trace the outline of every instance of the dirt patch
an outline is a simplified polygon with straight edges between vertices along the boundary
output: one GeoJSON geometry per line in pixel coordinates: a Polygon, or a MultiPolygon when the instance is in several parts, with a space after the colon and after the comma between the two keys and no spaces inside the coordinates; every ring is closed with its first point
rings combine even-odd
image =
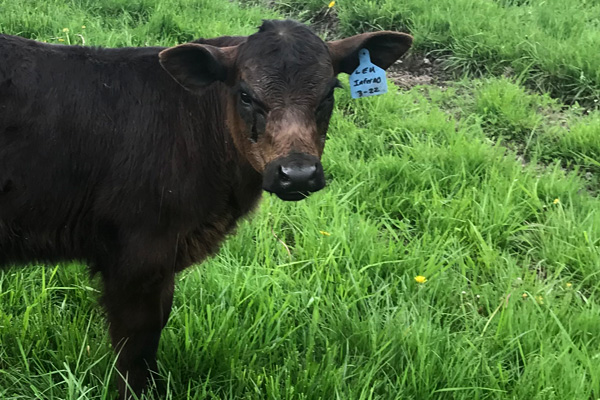
{"type": "Polygon", "coordinates": [[[339,27],[340,23],[336,10],[332,8],[328,8],[321,11],[313,17],[311,18],[310,23],[311,28],[319,35],[323,37],[324,40],[334,40],[338,38],[339,27]]]}
{"type": "Polygon", "coordinates": [[[449,72],[444,69],[442,60],[438,59],[433,59],[425,55],[417,53],[411,53],[399,60],[387,70],[387,77],[391,80],[398,86],[404,89],[409,89],[418,85],[434,85],[441,88],[446,87],[453,77],[449,72]]]}

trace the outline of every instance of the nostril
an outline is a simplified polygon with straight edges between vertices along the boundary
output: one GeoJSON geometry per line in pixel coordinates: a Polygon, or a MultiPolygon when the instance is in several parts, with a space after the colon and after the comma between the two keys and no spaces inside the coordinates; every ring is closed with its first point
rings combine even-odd
{"type": "Polygon", "coordinates": [[[289,173],[290,173],[290,169],[282,166],[279,166],[279,177],[281,181],[285,182],[289,182],[291,179],[289,173]]]}

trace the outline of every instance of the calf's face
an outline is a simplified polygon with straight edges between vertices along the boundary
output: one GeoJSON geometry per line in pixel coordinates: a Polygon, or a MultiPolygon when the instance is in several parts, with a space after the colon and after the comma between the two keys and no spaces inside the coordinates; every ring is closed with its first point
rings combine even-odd
{"type": "Polygon", "coordinates": [[[325,179],[320,159],[324,148],[328,126],[334,104],[334,89],[340,86],[337,76],[340,72],[351,73],[359,65],[358,50],[365,48],[369,50],[372,62],[385,70],[410,48],[413,39],[408,35],[395,32],[367,33],[332,42],[324,42],[304,25],[293,21],[264,21],[258,32],[241,40],[238,45],[225,47],[189,43],[164,50],[160,54],[161,66],[187,90],[201,92],[205,87],[217,81],[224,82],[229,89],[227,105],[227,123],[236,147],[246,159],[263,177],[263,188],[284,200],[299,200],[325,187],[325,179]]]}

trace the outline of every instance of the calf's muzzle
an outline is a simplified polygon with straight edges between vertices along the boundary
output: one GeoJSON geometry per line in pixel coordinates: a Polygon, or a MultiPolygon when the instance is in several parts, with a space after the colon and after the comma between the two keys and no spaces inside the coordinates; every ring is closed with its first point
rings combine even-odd
{"type": "Polygon", "coordinates": [[[284,157],[279,158],[267,164],[263,177],[263,189],[278,196],[281,200],[294,201],[302,200],[311,193],[322,189],[325,185],[325,180],[322,166],[319,159],[315,156],[303,153],[295,153],[284,157]]]}

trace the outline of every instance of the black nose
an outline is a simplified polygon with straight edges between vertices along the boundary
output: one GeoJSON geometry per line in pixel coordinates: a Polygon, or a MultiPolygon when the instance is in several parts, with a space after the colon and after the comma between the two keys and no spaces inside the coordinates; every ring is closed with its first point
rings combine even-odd
{"type": "Polygon", "coordinates": [[[279,165],[279,178],[282,186],[290,184],[291,182],[295,182],[297,184],[304,183],[310,186],[311,184],[313,185],[316,178],[317,172],[317,165],[316,163],[313,165],[309,164],[305,165],[293,165],[295,164],[287,165],[279,165]]]}
{"type": "Polygon", "coordinates": [[[325,185],[324,175],[322,166],[318,158],[309,154],[295,153],[285,157],[277,159],[267,165],[263,178],[263,187],[265,190],[275,194],[283,200],[300,200],[306,197],[311,193],[322,189],[325,185]]]}

